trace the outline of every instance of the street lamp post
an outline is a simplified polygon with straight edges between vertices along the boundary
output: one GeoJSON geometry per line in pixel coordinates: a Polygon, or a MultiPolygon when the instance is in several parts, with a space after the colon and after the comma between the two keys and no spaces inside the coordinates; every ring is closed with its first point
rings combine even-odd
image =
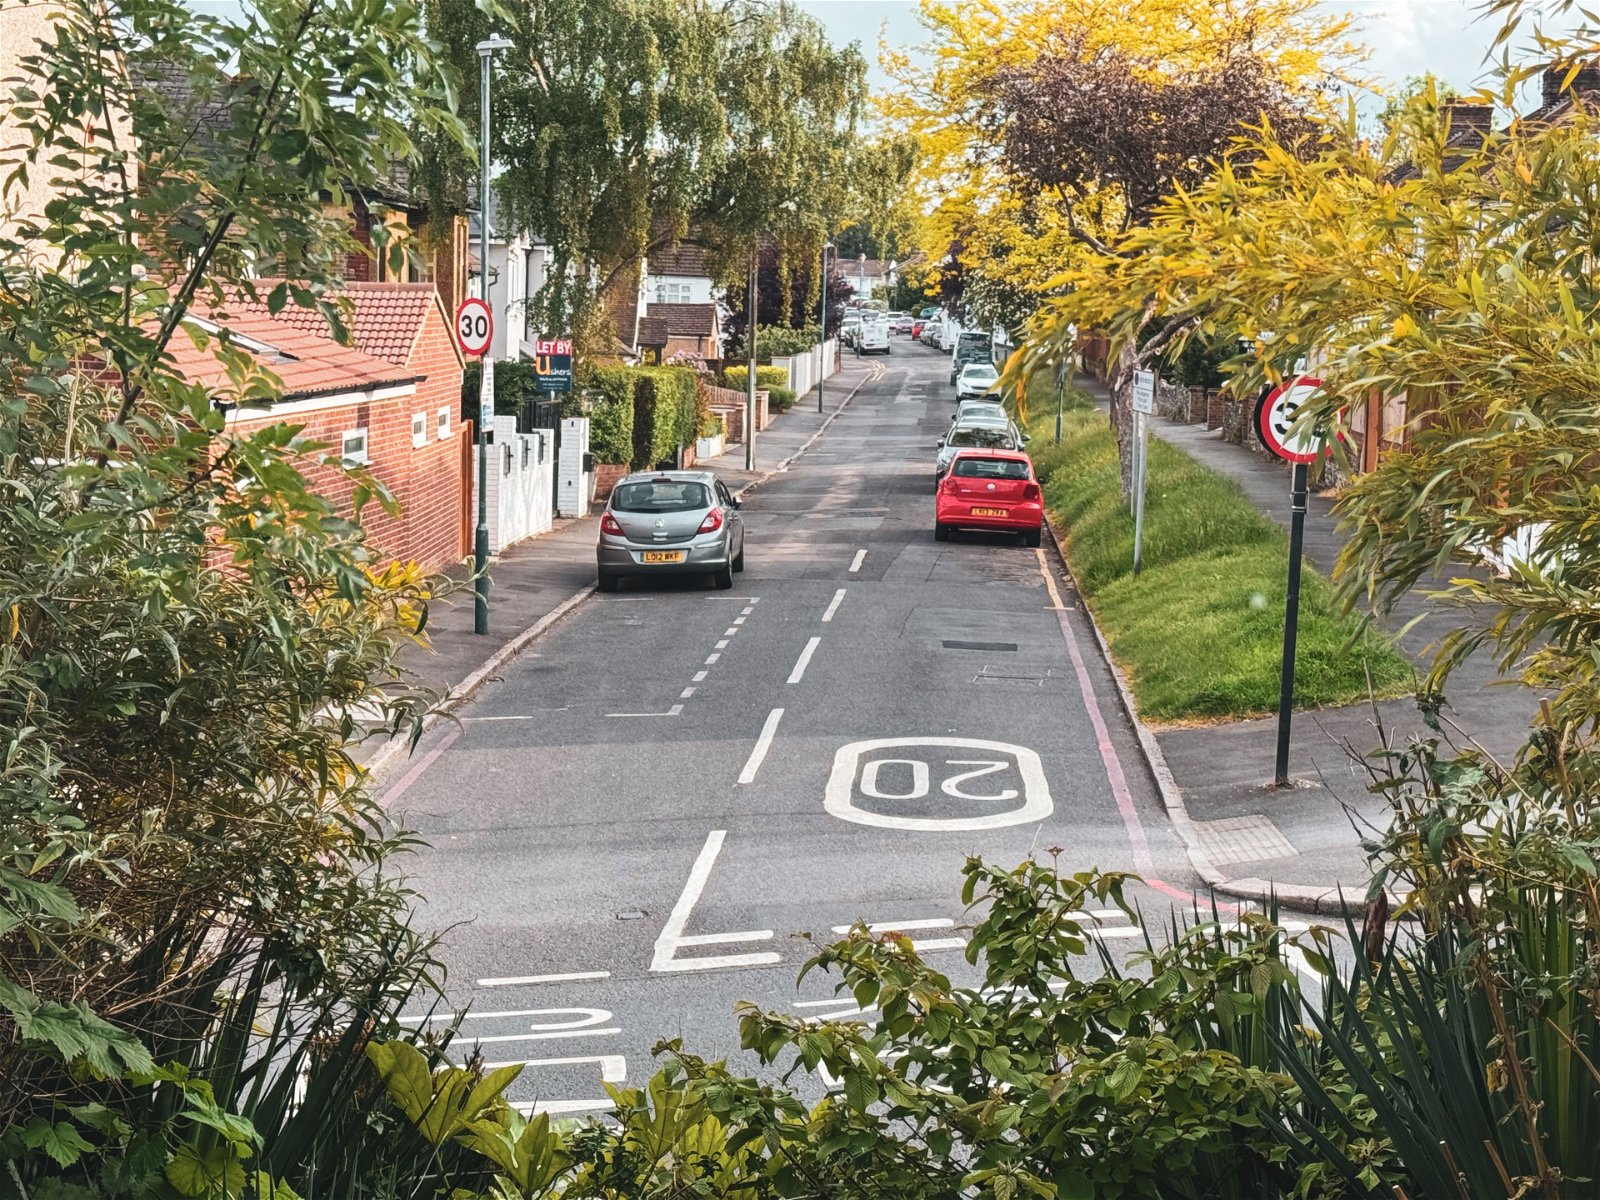
{"type": "Polygon", "coordinates": [[[834,248],[833,243],[826,241],[821,250],[821,269],[819,335],[819,372],[817,385],[819,414],[823,413],[823,396],[826,371],[826,336],[827,290],[828,283],[827,266],[828,251],[834,248]]]}
{"type": "MultiPolygon", "coordinates": [[[[493,412],[492,343],[485,351],[478,427],[477,518],[474,549],[475,635],[487,635],[489,631],[488,533],[486,496],[487,478],[488,414],[493,412]]],[[[495,52],[511,48],[513,44],[509,39],[494,35],[476,44],[480,65],[480,283],[484,304],[490,303],[488,280],[489,254],[490,121],[490,86],[492,57],[495,52]]]]}
{"type": "Polygon", "coordinates": [[[749,270],[747,298],[747,334],[748,368],[745,433],[745,469],[752,472],[755,468],[755,441],[757,374],[757,351],[756,346],[758,331],[757,304],[757,275],[759,259],[759,246],[752,253],[749,270]]]}

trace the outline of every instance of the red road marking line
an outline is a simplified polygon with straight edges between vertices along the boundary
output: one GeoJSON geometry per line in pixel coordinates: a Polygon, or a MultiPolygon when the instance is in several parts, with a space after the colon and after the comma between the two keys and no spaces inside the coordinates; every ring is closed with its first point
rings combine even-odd
{"type": "Polygon", "coordinates": [[[458,727],[443,738],[438,745],[424,755],[408,772],[381,796],[378,802],[380,806],[387,807],[400,797],[437,759],[460,738],[462,730],[458,727]]]}

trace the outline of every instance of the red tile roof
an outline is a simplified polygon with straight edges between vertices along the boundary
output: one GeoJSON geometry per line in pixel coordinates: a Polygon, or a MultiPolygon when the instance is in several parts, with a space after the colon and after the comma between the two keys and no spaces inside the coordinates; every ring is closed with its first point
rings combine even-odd
{"type": "Polygon", "coordinates": [[[670,246],[651,251],[647,262],[649,273],[653,275],[691,277],[709,277],[710,273],[707,267],[705,248],[693,242],[686,241],[670,246]]]}
{"type": "Polygon", "coordinates": [[[680,337],[711,337],[717,332],[717,310],[715,304],[671,303],[650,303],[646,310],[647,318],[664,320],[667,334],[680,337]]]}
{"type": "Polygon", "coordinates": [[[219,335],[198,322],[186,323],[169,345],[169,353],[176,367],[190,382],[204,385],[222,398],[238,402],[267,402],[310,398],[415,382],[420,377],[405,368],[351,347],[341,346],[327,336],[309,332],[270,315],[261,307],[252,312],[239,307],[214,321],[200,318],[224,331],[234,347],[247,355],[248,374],[238,385],[230,378],[226,365],[217,358],[219,335]],[[203,347],[195,342],[197,337],[206,341],[203,347]]]}
{"type": "MultiPolygon", "coordinates": [[[[352,306],[345,318],[354,346],[364,353],[399,366],[408,362],[437,293],[433,282],[350,282],[330,297],[350,300],[352,306]]],[[[275,320],[333,342],[332,332],[321,313],[291,303],[278,313],[275,320]]],[[[252,305],[242,299],[230,305],[230,309],[253,309],[265,313],[264,303],[252,305]]],[[[277,281],[261,280],[256,283],[260,294],[265,298],[277,281]]]]}

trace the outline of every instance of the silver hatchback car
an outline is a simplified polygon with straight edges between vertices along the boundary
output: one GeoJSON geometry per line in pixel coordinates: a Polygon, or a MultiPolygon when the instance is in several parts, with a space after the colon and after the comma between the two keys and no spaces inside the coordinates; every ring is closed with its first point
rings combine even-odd
{"type": "Polygon", "coordinates": [[[713,473],[700,471],[658,471],[631,474],[615,485],[601,518],[597,552],[598,586],[601,592],[615,592],[622,577],[664,574],[709,574],[717,588],[731,589],[733,573],[744,569],[744,527],[738,501],[713,473]]]}

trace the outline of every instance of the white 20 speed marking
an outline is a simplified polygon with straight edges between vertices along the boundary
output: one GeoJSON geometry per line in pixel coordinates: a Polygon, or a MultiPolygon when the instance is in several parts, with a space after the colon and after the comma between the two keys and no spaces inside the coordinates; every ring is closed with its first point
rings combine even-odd
{"type": "Polygon", "coordinates": [[[870,740],[847,744],[837,751],[824,798],[825,811],[841,820],[881,828],[926,832],[962,832],[999,828],[1042,820],[1053,812],[1053,802],[1038,753],[1021,746],[984,740],[938,737],[913,737],[870,740]],[[1022,783],[1021,803],[1003,811],[974,816],[914,817],[884,814],[857,806],[857,798],[897,801],[923,800],[931,795],[935,768],[942,772],[937,791],[957,801],[1011,803],[1019,799],[1017,788],[991,785],[992,790],[976,790],[977,780],[1010,769],[1022,783]],[[889,767],[902,768],[909,777],[900,791],[886,788],[883,773],[889,767]],[[929,750],[966,752],[945,757],[937,753],[900,757],[894,751],[929,750]],[[986,752],[993,757],[971,757],[972,751],[986,752]]]}

